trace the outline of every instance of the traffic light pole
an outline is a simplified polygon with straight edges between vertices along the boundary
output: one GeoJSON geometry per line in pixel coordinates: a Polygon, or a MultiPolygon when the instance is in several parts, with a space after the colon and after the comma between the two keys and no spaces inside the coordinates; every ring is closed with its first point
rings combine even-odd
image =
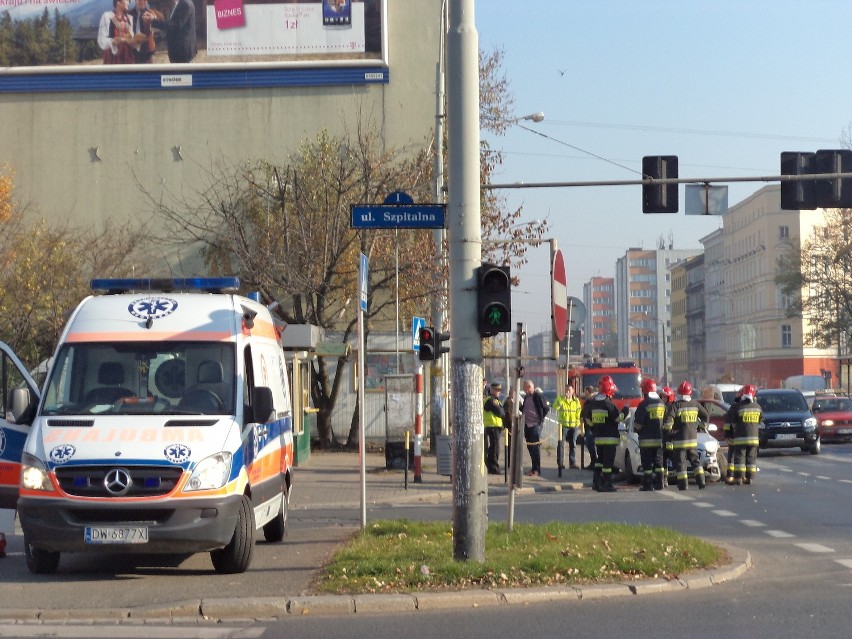
{"type": "Polygon", "coordinates": [[[477,330],[476,275],[481,262],[480,193],[479,170],[479,99],[478,38],[474,15],[474,0],[455,0],[449,3],[447,43],[448,209],[450,333],[451,337],[453,455],[453,553],[456,560],[484,561],[487,523],[487,484],[484,465],[483,382],[481,337],[477,330]]]}

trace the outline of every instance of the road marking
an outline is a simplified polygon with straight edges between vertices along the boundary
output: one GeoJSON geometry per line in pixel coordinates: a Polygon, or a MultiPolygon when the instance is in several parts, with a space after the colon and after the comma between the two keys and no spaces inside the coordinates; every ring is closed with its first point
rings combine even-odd
{"type": "Polygon", "coordinates": [[[74,626],[65,624],[59,625],[34,625],[16,624],[12,626],[0,626],[0,637],[11,637],[20,638],[53,636],[65,639],[85,639],[110,638],[119,636],[131,639],[254,639],[264,634],[264,628],[215,627],[193,628],[185,625],[163,626],[103,625],[74,626]]]}
{"type": "Polygon", "coordinates": [[[702,508],[713,508],[714,506],[713,504],[706,502],[696,502],[693,504],[697,507],[702,508]]]}
{"type": "Polygon", "coordinates": [[[802,471],[799,471],[795,474],[797,474],[804,477],[810,477],[811,475],[810,473],[802,471]]]}
{"type": "Polygon", "coordinates": [[[757,520],[749,519],[745,519],[747,520],[742,520],[739,522],[749,527],[761,527],[765,526],[765,524],[757,520]]]}
{"type": "Polygon", "coordinates": [[[831,480],[831,477],[825,476],[816,476],[816,479],[825,480],[831,480]]]}
{"type": "Polygon", "coordinates": [[[778,467],[776,470],[779,472],[786,472],[791,473],[794,472],[790,469],[786,467],[778,467]]]}
{"type": "Polygon", "coordinates": [[[803,549],[809,552],[816,553],[828,553],[835,552],[834,549],[828,547],[817,543],[795,543],[794,545],[803,549]]]}
{"type": "Polygon", "coordinates": [[[852,480],[846,479],[840,479],[839,482],[841,483],[845,483],[852,484],[852,480]]]}
{"type": "Polygon", "coordinates": [[[852,569],[852,559],[836,559],[835,562],[848,568],[852,569]]]}
{"type": "Polygon", "coordinates": [[[727,510],[719,509],[721,510],[714,510],[713,513],[719,516],[724,517],[735,517],[738,515],[737,514],[731,511],[727,510]]]}
{"type": "Polygon", "coordinates": [[[795,537],[795,535],[779,530],[765,530],[764,532],[770,536],[777,538],[790,538],[795,537]]]}

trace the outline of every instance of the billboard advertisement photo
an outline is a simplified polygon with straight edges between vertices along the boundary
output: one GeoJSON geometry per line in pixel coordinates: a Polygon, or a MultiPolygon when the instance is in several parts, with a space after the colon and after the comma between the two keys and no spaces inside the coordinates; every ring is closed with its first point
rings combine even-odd
{"type": "Polygon", "coordinates": [[[235,86],[252,85],[252,78],[243,74],[230,81],[228,72],[262,72],[255,80],[264,85],[349,83],[357,80],[387,82],[386,0],[0,0],[0,90],[39,89],[39,77],[54,75],[49,90],[85,89],[162,88],[177,86],[226,86],[235,81],[235,86]],[[324,78],[322,69],[338,69],[337,76],[324,78]],[[356,70],[352,79],[338,70],[348,68],[356,70]],[[133,79],[133,75],[156,77],[145,80],[133,79]],[[36,86],[25,87],[28,76],[36,86]],[[109,81],[96,79],[100,76],[112,76],[109,81]],[[205,71],[216,74],[204,80],[205,71]],[[56,84],[57,76],[67,76],[56,84]]]}

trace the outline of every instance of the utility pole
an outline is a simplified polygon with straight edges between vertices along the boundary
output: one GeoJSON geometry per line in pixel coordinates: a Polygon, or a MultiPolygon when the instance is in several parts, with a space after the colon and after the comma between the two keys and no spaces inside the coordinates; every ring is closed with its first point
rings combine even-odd
{"type": "Polygon", "coordinates": [[[481,263],[480,209],[478,36],[474,16],[474,0],[452,0],[449,4],[449,23],[447,37],[447,49],[448,200],[449,280],[453,446],[453,547],[455,560],[485,561],[484,541],[487,524],[487,483],[484,464],[484,450],[482,345],[477,326],[477,269],[481,263]]]}

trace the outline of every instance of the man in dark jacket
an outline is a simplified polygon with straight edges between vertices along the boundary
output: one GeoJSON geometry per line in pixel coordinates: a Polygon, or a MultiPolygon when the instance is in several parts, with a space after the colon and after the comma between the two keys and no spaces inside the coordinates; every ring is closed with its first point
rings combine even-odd
{"type": "Polygon", "coordinates": [[[643,479],[640,491],[662,490],[664,486],[663,468],[662,427],[666,409],[666,405],[658,394],[655,379],[647,378],[642,381],[641,387],[644,397],[636,409],[634,417],[634,431],[638,434],[641,462],[643,469],[643,479]]]}
{"type": "Polygon", "coordinates": [[[192,0],[175,0],[165,20],[159,20],[149,12],[145,14],[145,20],[150,22],[153,26],[166,32],[166,38],[169,61],[173,63],[188,63],[197,55],[196,37],[195,8],[192,0]]]}
{"type": "Polygon", "coordinates": [[[520,408],[525,420],[524,434],[531,461],[532,469],[525,475],[532,476],[540,476],[541,470],[541,430],[544,419],[549,410],[549,405],[541,391],[537,389],[531,380],[526,380],[524,384],[524,396],[520,408]]]}
{"type": "Polygon", "coordinates": [[[594,490],[601,492],[613,492],[617,490],[612,481],[612,468],[615,456],[615,450],[620,438],[618,426],[624,414],[629,414],[629,408],[622,414],[611,400],[617,389],[613,380],[608,376],[603,376],[599,382],[599,393],[585,402],[581,414],[584,421],[592,427],[597,455],[592,486],[594,490]]]}

